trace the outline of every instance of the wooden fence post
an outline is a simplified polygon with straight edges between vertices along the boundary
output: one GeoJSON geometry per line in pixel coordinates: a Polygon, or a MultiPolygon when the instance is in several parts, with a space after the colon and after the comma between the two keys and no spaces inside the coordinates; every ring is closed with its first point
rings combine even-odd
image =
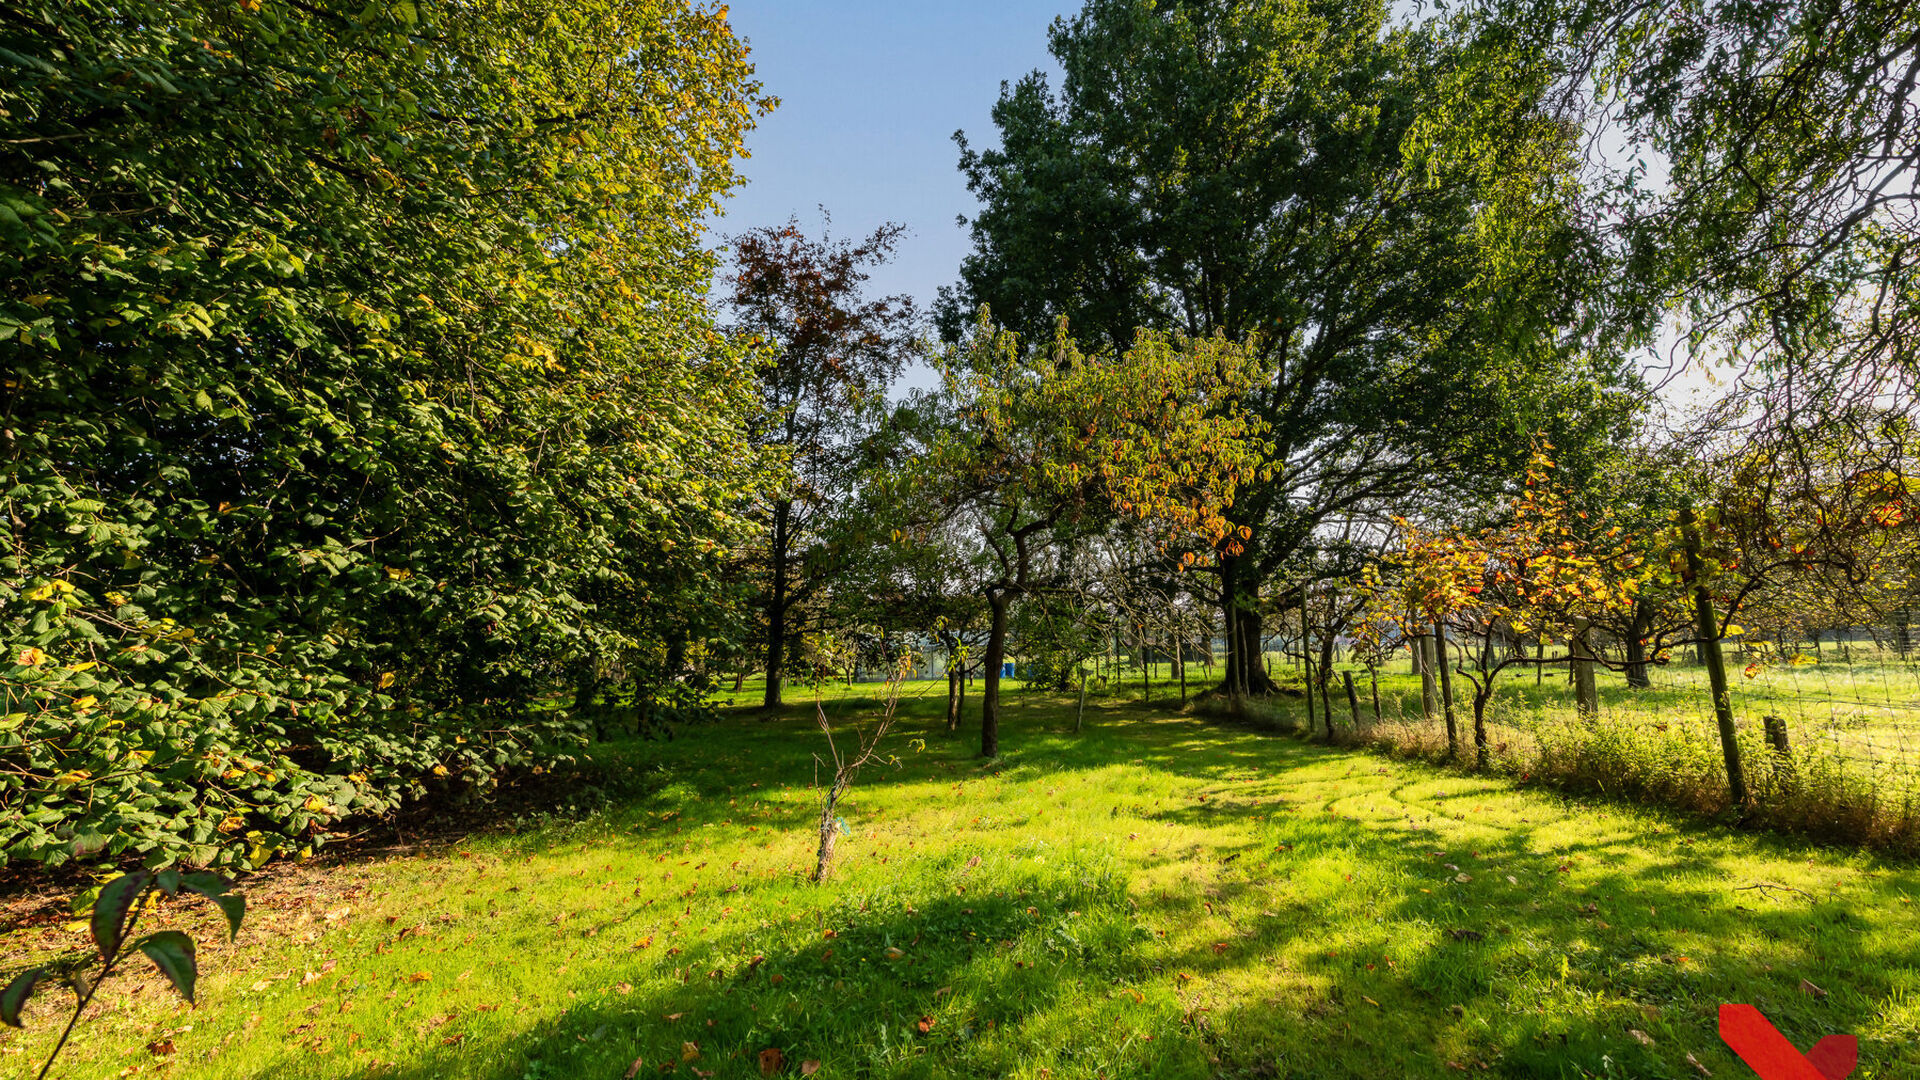
{"type": "Polygon", "coordinates": [[[1748,792],[1737,739],[1724,660],[1720,646],[1720,632],[1711,597],[1704,581],[1704,568],[1695,512],[1691,506],[1682,508],[1680,516],[1686,559],[1686,578],[1694,594],[1696,624],[1700,653],[1707,666],[1717,724],[1721,740],[1730,793],[1736,807],[1744,808],[1748,801],[1748,792]]]}
{"type": "Polygon", "coordinates": [[[1774,716],[1763,716],[1763,725],[1766,739],[1771,749],[1776,777],[1791,777],[1795,772],[1786,722],[1783,718],[1774,716]]]}

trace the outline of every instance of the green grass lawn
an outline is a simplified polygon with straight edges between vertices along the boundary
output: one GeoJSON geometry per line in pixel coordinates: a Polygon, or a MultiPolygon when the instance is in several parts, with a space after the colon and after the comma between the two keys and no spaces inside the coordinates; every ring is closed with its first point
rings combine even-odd
{"type": "MultiPolygon", "coordinates": [[[[1453,1077],[1674,1077],[1748,1077],[1714,1033],[1720,1002],[1753,1003],[1802,1048],[1831,1032],[1860,1037],[1862,1080],[1920,1076],[1920,868],[1692,821],[1194,721],[1138,705],[1097,701],[1077,737],[1068,700],[1014,694],[999,763],[980,763],[973,720],[958,738],[939,732],[942,684],[918,684],[893,745],[902,764],[865,773],[846,801],[840,873],[825,887],[808,884],[818,803],[812,754],[824,748],[808,707],[767,722],[744,712],[670,742],[601,747],[602,764],[639,770],[638,794],[598,814],[411,852],[268,872],[249,884],[255,902],[237,946],[219,942],[214,919],[185,904],[170,912],[202,941],[201,1008],[189,1011],[145,973],[109,987],[57,1075],[223,1077],[760,1077],[763,1051],[779,1050],[781,1076],[818,1061],[817,1077],[1453,1077]]],[[[30,1075],[65,1015],[51,994],[29,1007],[28,1031],[0,1034],[0,1075],[30,1075]]],[[[9,969],[81,940],[54,925],[0,937],[9,969]]],[[[871,707],[842,698],[827,711],[855,717],[871,707]]]]}

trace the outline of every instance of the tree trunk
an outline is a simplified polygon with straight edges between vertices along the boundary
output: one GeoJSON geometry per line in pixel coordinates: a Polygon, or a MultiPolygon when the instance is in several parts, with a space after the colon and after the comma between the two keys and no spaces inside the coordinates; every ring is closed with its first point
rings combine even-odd
{"type": "Polygon", "coordinates": [[[1184,635],[1176,639],[1175,645],[1178,667],[1182,708],[1186,707],[1188,700],[1188,691],[1184,651],[1184,635]]]}
{"type": "Polygon", "coordinates": [[[787,641],[788,569],[787,562],[788,524],[791,508],[789,503],[783,500],[776,503],[771,542],[771,593],[767,612],[768,624],[766,643],[766,676],[763,707],[774,708],[781,706],[787,641]]]}
{"type": "Polygon", "coordinates": [[[1416,669],[1421,677],[1422,713],[1423,719],[1430,721],[1439,717],[1438,693],[1435,674],[1434,645],[1431,635],[1423,634],[1413,638],[1413,650],[1416,656],[1416,669]]]}
{"type": "Polygon", "coordinates": [[[1329,632],[1322,641],[1319,661],[1318,678],[1323,716],[1328,740],[1332,741],[1334,734],[1329,692],[1336,645],[1335,636],[1329,627],[1329,632]]]}
{"type": "Polygon", "coordinates": [[[982,701],[982,728],[981,757],[998,758],[998,736],[1001,674],[1004,662],[1010,594],[997,590],[989,595],[991,623],[984,661],[985,665],[982,701]]]}
{"type": "Polygon", "coordinates": [[[1140,633],[1140,652],[1142,676],[1143,703],[1150,704],[1150,650],[1147,643],[1148,636],[1143,623],[1140,633]]]}
{"type": "Polygon", "coordinates": [[[1720,630],[1711,595],[1702,580],[1704,572],[1694,510],[1689,506],[1682,509],[1681,522],[1687,565],[1686,579],[1694,594],[1696,630],[1699,636],[1701,656],[1706,661],[1731,797],[1736,807],[1745,813],[1748,794],[1731,706],[1730,692],[1719,640],[1720,630]]]}
{"type": "Polygon", "coordinates": [[[823,807],[819,824],[819,842],[815,869],[810,879],[816,883],[824,881],[831,872],[838,832],[838,823],[835,811],[839,800],[847,788],[847,782],[837,775],[829,788],[823,807]]]}
{"type": "Polygon", "coordinates": [[[1571,676],[1574,685],[1577,713],[1590,722],[1598,717],[1597,690],[1595,679],[1595,664],[1590,658],[1593,650],[1587,643],[1586,634],[1588,623],[1584,618],[1575,618],[1575,632],[1569,642],[1571,676]]]}
{"type": "Polygon", "coordinates": [[[1260,646],[1260,619],[1252,609],[1258,600],[1257,588],[1241,579],[1245,570],[1244,557],[1225,556],[1221,560],[1223,626],[1228,640],[1227,661],[1224,684],[1227,689],[1243,694],[1270,695],[1276,687],[1257,657],[1260,646]]]}
{"type": "Polygon", "coordinates": [[[949,665],[947,674],[948,688],[947,719],[947,732],[956,732],[959,728],[961,720],[961,705],[963,698],[964,675],[962,668],[949,665]]]}
{"type": "Polygon", "coordinates": [[[1650,607],[1643,599],[1636,602],[1625,645],[1627,663],[1625,673],[1628,686],[1637,689],[1650,689],[1651,685],[1645,639],[1651,628],[1652,616],[1650,607]]]}
{"type": "Polygon", "coordinates": [[[1079,698],[1073,732],[1078,735],[1082,730],[1086,700],[1087,680],[1087,674],[1083,668],[1080,673],[1079,698]]]}
{"type": "MultiPolygon", "coordinates": [[[[1489,752],[1485,718],[1485,711],[1490,691],[1486,693],[1476,690],[1474,701],[1474,734],[1476,750],[1476,764],[1478,769],[1485,770],[1489,765],[1489,752]]],[[[1489,689],[1491,685],[1491,675],[1488,679],[1489,689]]]]}
{"type": "Polygon", "coordinates": [[[1443,626],[1436,621],[1434,625],[1434,656],[1439,678],[1442,705],[1448,736],[1450,754],[1457,754],[1459,743],[1451,689],[1451,667],[1450,646],[1445,636],[1443,626]]]}

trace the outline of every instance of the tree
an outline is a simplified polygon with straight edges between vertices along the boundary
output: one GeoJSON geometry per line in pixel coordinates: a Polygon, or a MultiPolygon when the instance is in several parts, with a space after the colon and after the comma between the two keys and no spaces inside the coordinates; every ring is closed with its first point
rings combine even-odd
{"type": "Polygon", "coordinates": [[[756,475],[740,409],[751,368],[711,325],[702,222],[735,180],[732,162],[763,98],[722,14],[667,0],[559,5],[235,4],[185,0],[64,0],[10,7],[0,43],[14,59],[0,83],[0,378],[0,530],[0,759],[0,858],[57,861],[101,855],[225,863],[311,849],[346,812],[380,812],[430,785],[487,784],[509,769],[545,766],[581,744],[580,725],[538,699],[573,687],[585,671],[669,655],[721,590],[722,559],[756,475]]]}
{"type": "Polygon", "coordinates": [[[1541,110],[1541,85],[1499,63],[1503,45],[1452,20],[1389,28],[1384,5],[1089,1],[1074,19],[1055,21],[1049,43],[1066,76],[1057,94],[1037,72],[1004,89],[993,113],[1001,146],[976,152],[961,135],[961,170],[983,203],[959,286],[943,294],[937,321],[950,340],[982,302],[1031,342],[1063,316],[1086,338],[1122,349],[1139,327],[1244,342],[1261,366],[1242,403],[1269,430],[1263,479],[1250,478],[1228,516],[1240,538],[1211,565],[1229,634],[1227,682],[1237,689],[1271,689],[1258,667],[1260,591],[1328,522],[1451,493],[1486,494],[1518,469],[1535,429],[1569,446],[1616,425],[1631,403],[1602,391],[1628,383],[1614,345],[1644,330],[1645,316],[1607,300],[1608,266],[1583,217],[1570,133],[1541,110]]]}
{"type": "Polygon", "coordinates": [[[1571,0],[1490,0],[1474,12],[1485,24],[1504,26],[1533,49],[1531,60],[1550,84],[1558,116],[1606,138],[1617,152],[1593,156],[1591,182],[1607,190],[1618,242],[1633,252],[1631,288],[1645,288],[1678,306],[1691,345],[1716,357],[1801,381],[1801,409],[1817,409],[1822,401],[1856,404],[1901,387],[1910,395],[1919,376],[1911,301],[1920,271],[1920,235],[1912,216],[1920,167],[1920,119],[1910,106],[1920,59],[1920,11],[1891,0],[1714,0],[1678,5],[1636,0],[1626,4],[1571,0]],[[1665,174],[1647,184],[1650,160],[1665,174]]]}
{"type": "Polygon", "coordinates": [[[990,608],[982,701],[982,756],[997,757],[1001,670],[1007,645],[1009,606],[1015,598],[1054,588],[1062,579],[1053,551],[1059,540],[1100,527],[1117,515],[1155,522],[1168,539],[1198,537],[1204,544],[1236,544],[1222,515],[1242,481],[1260,468],[1250,447],[1259,430],[1229,406],[1250,371],[1244,350],[1221,338],[1199,339],[1143,331],[1123,354],[1083,354],[1060,323],[1046,351],[1023,349],[1016,334],[994,326],[985,310],[966,341],[941,356],[942,389],[917,399],[907,419],[916,425],[924,451],[918,463],[894,482],[929,510],[925,523],[957,517],[972,525],[987,553],[988,573],[978,585],[990,608]]]}
{"type": "Polygon", "coordinates": [[[783,226],[754,229],[733,238],[735,263],[729,300],[736,333],[769,350],[760,378],[760,412],[753,427],[755,443],[783,454],[786,470],[781,482],[769,488],[753,514],[765,539],[755,558],[764,581],[760,603],[765,623],[765,707],[781,705],[785,662],[791,640],[801,632],[794,616],[813,600],[832,575],[832,554],[823,541],[829,520],[846,509],[855,494],[866,439],[885,412],[887,386],[918,352],[918,317],[910,297],[865,298],[867,271],[889,259],[905,227],[887,223],[860,242],[805,237],[794,220],[783,226]]]}
{"type": "Polygon", "coordinates": [[[1473,686],[1473,732],[1477,768],[1487,768],[1490,756],[1485,717],[1500,673],[1517,665],[1561,664],[1570,662],[1495,648],[1498,641],[1547,631],[1579,641],[1596,614],[1629,609],[1644,579],[1668,571],[1645,558],[1640,540],[1605,522],[1583,523],[1569,505],[1567,493],[1553,486],[1552,445],[1544,442],[1535,450],[1522,492],[1512,498],[1501,521],[1477,531],[1431,532],[1402,521],[1402,549],[1372,578],[1364,637],[1377,640],[1390,635],[1405,639],[1422,635],[1437,625],[1447,631],[1450,655],[1441,659],[1473,686]]]}

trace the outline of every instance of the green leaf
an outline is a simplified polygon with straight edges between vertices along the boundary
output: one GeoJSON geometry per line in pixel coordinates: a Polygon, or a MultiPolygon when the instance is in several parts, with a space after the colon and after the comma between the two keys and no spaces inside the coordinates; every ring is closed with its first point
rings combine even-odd
{"type": "Polygon", "coordinates": [[[26,1001],[45,972],[44,968],[32,968],[15,977],[0,994],[0,1023],[17,1028],[21,1027],[20,1013],[26,1001]]]}
{"type": "Polygon", "coordinates": [[[164,930],[148,936],[137,943],[137,948],[150,959],[169,980],[185,1000],[192,1004],[197,970],[195,959],[195,946],[191,938],[178,931],[164,930]]]}
{"type": "Polygon", "coordinates": [[[111,963],[119,951],[125,933],[127,919],[133,908],[152,880],[152,874],[142,870],[115,879],[104,886],[95,902],[90,923],[93,938],[104,962],[111,963]]]}
{"type": "Polygon", "coordinates": [[[228,893],[233,883],[223,875],[204,871],[186,875],[181,882],[181,887],[207,897],[219,907],[229,922],[230,941],[237,937],[245,913],[245,897],[228,893]]]}

